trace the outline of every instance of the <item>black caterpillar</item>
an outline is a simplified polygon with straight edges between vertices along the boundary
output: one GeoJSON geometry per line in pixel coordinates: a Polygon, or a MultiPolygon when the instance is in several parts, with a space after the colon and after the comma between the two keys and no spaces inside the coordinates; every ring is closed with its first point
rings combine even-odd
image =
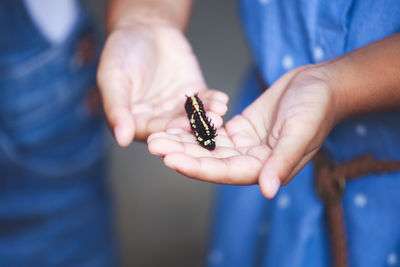
{"type": "Polygon", "coordinates": [[[209,150],[215,150],[215,137],[217,136],[215,128],[211,121],[206,115],[202,101],[199,99],[198,94],[194,94],[196,95],[190,97],[186,96],[187,98],[185,105],[185,108],[190,122],[191,128],[201,146],[209,150]]]}

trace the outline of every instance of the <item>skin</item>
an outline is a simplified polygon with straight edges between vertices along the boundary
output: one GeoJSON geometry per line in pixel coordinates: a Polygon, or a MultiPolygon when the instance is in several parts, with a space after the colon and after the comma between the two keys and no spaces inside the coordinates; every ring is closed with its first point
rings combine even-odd
{"type": "Polygon", "coordinates": [[[100,60],[97,77],[99,87],[108,124],[120,146],[128,146],[133,139],[144,141],[152,133],[174,127],[189,129],[184,108],[185,95],[191,95],[198,92],[209,114],[216,126],[220,126],[222,122],[221,116],[225,114],[227,110],[228,96],[223,92],[209,89],[205,82],[197,60],[183,32],[190,11],[191,1],[180,0],[168,1],[138,1],[114,0],[109,3],[108,11],[107,28],[109,32],[100,60]]]}
{"type": "Polygon", "coordinates": [[[262,189],[266,189],[263,193],[268,197],[272,197],[276,193],[269,190],[273,187],[277,188],[282,183],[287,183],[312,157],[318,150],[334,123],[334,119],[330,111],[333,107],[331,91],[325,84],[324,78],[311,67],[305,67],[288,73],[281,78],[268,90],[240,114],[228,121],[223,129],[218,129],[216,140],[217,145],[214,151],[208,151],[198,146],[193,136],[183,130],[175,130],[165,133],[156,133],[150,136],[148,140],[149,151],[153,154],[165,157],[164,161],[167,166],[189,177],[215,183],[242,185],[259,184],[262,189]],[[271,178],[283,177],[277,181],[269,180],[271,178]],[[265,180],[259,180],[264,177],[268,178],[265,180]]]}
{"type": "Polygon", "coordinates": [[[226,123],[225,127],[217,130],[216,149],[210,152],[197,146],[194,138],[184,130],[174,130],[151,135],[148,140],[149,152],[164,157],[164,161],[167,166],[189,177],[215,183],[242,185],[259,184],[262,192],[267,199],[274,197],[280,186],[286,184],[309,162],[319,149],[335,124],[348,117],[378,111],[400,108],[400,34],[395,34],[343,56],[324,63],[297,68],[285,74],[241,113],[226,123]]]}
{"type": "Polygon", "coordinates": [[[163,157],[167,166],[189,177],[209,182],[240,185],[259,184],[264,197],[273,198],[280,186],[288,183],[314,156],[335,124],[348,117],[378,111],[400,107],[400,35],[396,34],[328,62],[297,68],[285,74],[239,115],[235,116],[217,131],[215,150],[209,151],[199,146],[189,127],[183,108],[186,94],[192,94],[187,88],[195,88],[208,110],[208,114],[218,128],[222,123],[220,116],[226,112],[228,98],[224,93],[207,88],[195,57],[183,33],[190,10],[190,1],[149,1],[114,0],[110,3],[108,28],[110,32],[102,55],[98,73],[98,80],[109,125],[120,145],[128,146],[133,138],[143,140],[148,136],[148,148],[151,153],[163,157]]]}

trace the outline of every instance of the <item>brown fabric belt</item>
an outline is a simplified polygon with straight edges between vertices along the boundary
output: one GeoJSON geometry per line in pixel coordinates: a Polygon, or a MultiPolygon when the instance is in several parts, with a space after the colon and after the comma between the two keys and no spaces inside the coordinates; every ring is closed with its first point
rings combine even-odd
{"type": "Polygon", "coordinates": [[[344,267],[349,265],[348,258],[348,252],[346,234],[341,200],[345,190],[346,181],[355,180],[365,175],[374,173],[379,174],[400,171],[400,161],[380,160],[375,159],[370,155],[361,156],[338,165],[335,164],[325,156],[322,152],[318,152],[314,158],[315,168],[315,185],[317,193],[320,198],[325,205],[325,214],[331,246],[332,259],[334,267],[344,267]]]}
{"type": "MultiPolygon", "coordinates": [[[[343,208],[341,202],[346,186],[346,181],[355,180],[368,174],[379,174],[400,171],[400,161],[378,160],[369,155],[361,156],[349,161],[343,163],[339,165],[336,164],[320,151],[316,155],[313,160],[315,168],[315,186],[317,194],[325,206],[324,214],[327,224],[327,230],[329,237],[332,260],[333,267],[349,267],[347,241],[343,213],[343,208]]],[[[268,87],[260,72],[256,70],[256,74],[260,89],[263,93],[268,87]]]]}

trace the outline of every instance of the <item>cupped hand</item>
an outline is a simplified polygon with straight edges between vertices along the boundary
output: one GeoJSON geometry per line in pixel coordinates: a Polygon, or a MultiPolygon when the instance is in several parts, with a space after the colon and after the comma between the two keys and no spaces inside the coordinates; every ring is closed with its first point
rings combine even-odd
{"type": "Polygon", "coordinates": [[[213,120],[216,126],[223,124],[221,117],[227,110],[228,98],[226,94],[219,91],[208,89],[205,83],[196,58],[187,40],[181,31],[173,27],[165,25],[154,25],[137,22],[115,29],[108,37],[101,56],[97,77],[99,87],[102,97],[104,109],[108,123],[121,147],[129,145],[133,139],[144,140],[153,132],[162,131],[172,127],[187,128],[184,106],[186,100],[185,95],[191,95],[198,92],[213,120]]]}
{"type": "Polygon", "coordinates": [[[291,71],[283,76],[240,114],[234,117],[226,123],[225,127],[217,130],[216,147],[212,152],[200,147],[192,133],[181,129],[171,129],[167,131],[153,134],[148,138],[149,151],[153,154],[164,157],[164,161],[167,166],[189,177],[215,183],[242,185],[259,184],[264,195],[269,198],[273,197],[281,185],[287,184],[305,165],[319,149],[336,121],[335,112],[336,102],[328,75],[323,67],[317,66],[307,66],[291,71]]]}

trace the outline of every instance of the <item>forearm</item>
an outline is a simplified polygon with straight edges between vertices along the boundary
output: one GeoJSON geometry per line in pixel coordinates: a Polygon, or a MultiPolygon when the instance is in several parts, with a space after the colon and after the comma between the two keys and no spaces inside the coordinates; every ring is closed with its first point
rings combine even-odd
{"type": "Polygon", "coordinates": [[[353,116],[367,113],[392,109],[396,108],[400,108],[400,34],[396,34],[368,45],[322,65],[327,71],[328,75],[332,81],[336,104],[337,120],[353,116]]]}
{"type": "Polygon", "coordinates": [[[111,32],[114,29],[123,26],[129,25],[130,23],[139,22],[149,23],[164,24],[179,28],[179,29],[184,30],[188,22],[192,4],[192,0],[109,0],[107,9],[106,24],[107,32],[111,32]]]}

